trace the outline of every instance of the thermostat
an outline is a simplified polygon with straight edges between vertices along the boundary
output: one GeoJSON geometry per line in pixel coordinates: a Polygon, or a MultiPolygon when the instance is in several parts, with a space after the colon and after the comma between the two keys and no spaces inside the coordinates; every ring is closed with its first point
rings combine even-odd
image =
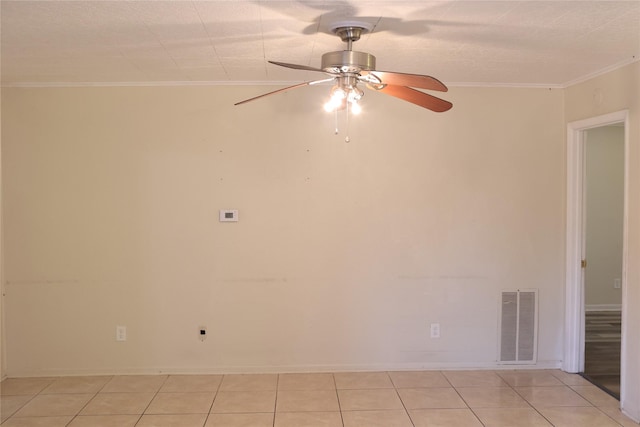
{"type": "Polygon", "coordinates": [[[238,210],[220,210],[219,213],[219,221],[222,222],[237,222],[238,220],[238,210]]]}

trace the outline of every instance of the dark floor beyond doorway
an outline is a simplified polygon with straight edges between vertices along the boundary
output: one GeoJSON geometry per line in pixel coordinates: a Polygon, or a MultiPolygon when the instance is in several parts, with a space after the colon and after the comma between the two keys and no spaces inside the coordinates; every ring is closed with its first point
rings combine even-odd
{"type": "Polygon", "coordinates": [[[585,314],[585,368],[583,376],[593,383],[618,399],[620,398],[620,368],[621,346],[621,311],[592,311],[585,314]]]}

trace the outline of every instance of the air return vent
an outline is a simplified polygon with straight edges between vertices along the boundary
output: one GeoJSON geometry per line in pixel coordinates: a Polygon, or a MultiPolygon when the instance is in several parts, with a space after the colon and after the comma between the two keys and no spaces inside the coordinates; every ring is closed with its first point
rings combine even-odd
{"type": "Polygon", "coordinates": [[[535,363],[537,356],[537,290],[516,290],[512,291],[503,291],[501,295],[500,340],[500,362],[504,363],[523,364],[535,363]]]}

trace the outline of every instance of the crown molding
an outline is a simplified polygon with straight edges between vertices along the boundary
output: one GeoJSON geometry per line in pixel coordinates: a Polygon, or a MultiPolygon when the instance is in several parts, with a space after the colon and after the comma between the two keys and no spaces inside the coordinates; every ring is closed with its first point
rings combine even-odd
{"type": "MultiPolygon", "coordinates": [[[[2,83],[1,87],[10,88],[60,88],[83,87],[164,87],[187,86],[287,86],[302,83],[299,81],[135,81],[131,82],[10,82],[2,83]]],[[[640,60],[636,55],[599,70],[569,81],[560,84],[554,83],[505,83],[483,82],[443,82],[449,87],[503,88],[560,89],[564,89],[624,67],[640,60]]]]}

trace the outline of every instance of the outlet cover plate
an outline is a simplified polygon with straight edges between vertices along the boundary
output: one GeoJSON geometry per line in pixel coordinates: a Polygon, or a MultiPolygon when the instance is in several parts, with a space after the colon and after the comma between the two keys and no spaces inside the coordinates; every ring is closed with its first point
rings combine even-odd
{"type": "Polygon", "coordinates": [[[440,338],[440,324],[438,323],[432,323],[430,326],[430,334],[431,338],[440,338]]]}
{"type": "Polygon", "coordinates": [[[219,221],[222,222],[238,222],[238,210],[220,210],[219,213],[219,221]]]}
{"type": "Polygon", "coordinates": [[[122,342],[127,340],[127,333],[126,326],[117,326],[116,329],[116,341],[122,342]]]}

